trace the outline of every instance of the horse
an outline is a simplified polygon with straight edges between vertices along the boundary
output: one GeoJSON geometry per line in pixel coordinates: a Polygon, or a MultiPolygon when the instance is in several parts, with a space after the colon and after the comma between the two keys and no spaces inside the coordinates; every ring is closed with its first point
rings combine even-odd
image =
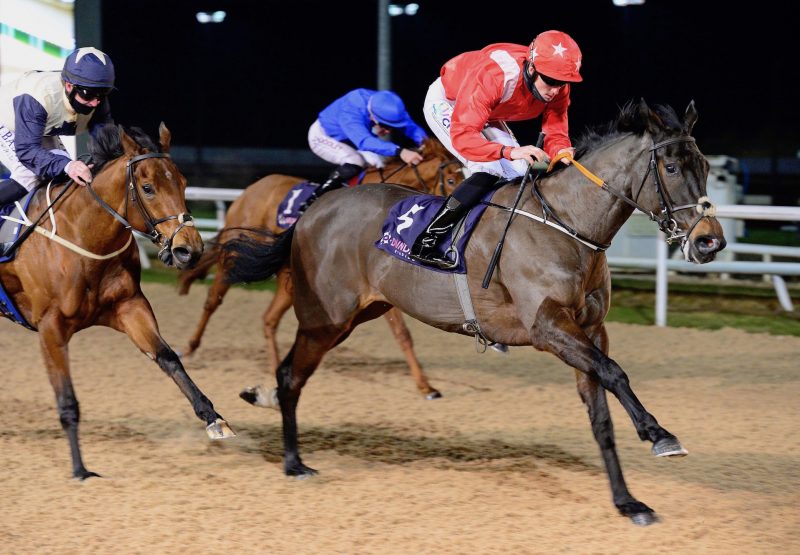
{"type": "Polygon", "coordinates": [[[712,204],[705,195],[709,164],[690,135],[698,115],[692,100],[681,119],[672,107],[659,105],[650,108],[643,100],[627,102],[606,129],[591,130],[576,142],[577,154],[572,164],[540,178],[515,210],[510,208],[522,185],[507,183],[496,190],[464,249],[465,278],[476,321],[465,328],[465,315],[453,275],[409,264],[376,248],[387,213],[394,204],[414,193],[388,184],[331,193],[314,204],[292,230],[267,246],[243,239],[225,245],[231,254],[229,280],[254,281],[267,278],[290,257],[298,327],[294,344],[278,368],[278,394],[283,422],[284,473],[304,478],[317,472],[302,462],[299,452],[296,411],[301,391],[327,351],[346,339],[356,326],[387,311],[392,306],[425,323],[445,331],[477,336],[514,346],[528,345],[553,354],[575,370],[578,392],[587,408],[592,430],[605,464],[615,507],[638,526],[657,522],[656,513],[628,491],[617,454],[606,392],[613,392],[629,415],[640,438],[652,442],[652,453],[659,457],[687,455],[677,437],[663,428],[636,397],[622,368],[609,355],[609,339],[604,323],[610,304],[610,274],[604,249],[636,208],[649,215],[672,240],[679,240],[685,259],[695,263],[709,263],[726,243],[712,204]],[[483,289],[484,272],[508,221],[506,244],[493,273],[483,289]]]}
{"type": "MultiPolygon", "coordinates": [[[[220,305],[230,286],[226,281],[225,266],[222,262],[223,251],[219,245],[249,229],[260,229],[276,235],[286,230],[277,225],[277,209],[292,187],[306,180],[295,176],[273,174],[265,177],[248,186],[232,204],[226,214],[224,229],[210,242],[195,268],[180,272],[178,280],[178,293],[185,296],[195,280],[205,278],[211,268],[217,266],[217,271],[208,291],[201,318],[182,356],[188,357],[197,350],[210,318],[220,305]]],[[[429,138],[424,141],[421,151],[424,160],[416,166],[409,166],[397,158],[390,160],[385,168],[372,168],[365,171],[358,183],[367,184],[382,183],[388,179],[431,194],[448,195],[463,178],[459,161],[452,156],[438,140],[429,138]]],[[[277,330],[280,320],[294,302],[288,265],[277,273],[275,294],[263,317],[263,327],[270,368],[274,373],[280,361],[277,343],[277,330]]],[[[404,355],[417,388],[428,399],[438,398],[442,394],[430,385],[413,350],[412,339],[399,310],[391,309],[385,315],[394,336],[404,355]]],[[[274,390],[267,392],[259,385],[243,390],[241,397],[256,406],[277,406],[274,390]]]]}
{"type": "Polygon", "coordinates": [[[19,246],[13,260],[0,265],[0,282],[26,326],[37,332],[49,379],[55,393],[60,422],[69,442],[73,476],[81,481],[99,475],[85,468],[79,445],[78,433],[80,410],[70,375],[68,344],[74,333],[91,326],[106,326],[126,334],[137,347],[169,376],[191,403],[197,417],[206,423],[209,437],[219,439],[235,435],[207,398],[188,376],[179,358],[161,336],[152,308],[141,290],[139,252],[130,229],[144,233],[160,247],[159,257],[166,263],[185,268],[196,262],[203,250],[203,242],[187,210],[184,195],[186,180],[169,155],[171,134],[163,121],[159,128],[160,149],[141,129],[109,125],[100,129],[90,145],[96,176],[89,185],[78,186],[71,182],[53,188],[62,190],[50,203],[51,187],[35,192],[27,213],[49,215],[39,227],[40,234],[32,233],[19,246]]]}

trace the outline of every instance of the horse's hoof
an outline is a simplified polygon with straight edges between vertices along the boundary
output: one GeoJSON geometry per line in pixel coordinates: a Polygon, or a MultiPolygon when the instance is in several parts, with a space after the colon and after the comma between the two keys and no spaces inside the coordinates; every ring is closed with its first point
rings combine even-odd
{"type": "Polygon", "coordinates": [[[669,437],[663,438],[654,444],[651,450],[656,457],[669,457],[674,456],[679,457],[688,455],[688,451],[682,446],[676,437],[673,436],[669,437]]]}
{"type": "Polygon", "coordinates": [[[635,525],[640,526],[647,526],[658,522],[658,518],[656,514],[652,512],[646,512],[630,515],[631,520],[635,525]]]}
{"type": "Polygon", "coordinates": [[[493,350],[496,352],[503,354],[507,354],[509,351],[509,349],[507,345],[500,343],[491,342],[488,346],[493,350]]]}
{"type": "Polygon", "coordinates": [[[94,472],[89,471],[83,467],[82,469],[78,470],[73,473],[74,478],[82,482],[89,478],[94,477],[101,477],[100,475],[94,472]]]}
{"type": "Polygon", "coordinates": [[[318,471],[305,465],[301,462],[296,462],[292,464],[285,464],[284,471],[286,475],[299,479],[304,479],[318,474],[318,471]]]}
{"type": "Polygon", "coordinates": [[[434,390],[425,395],[425,399],[428,400],[432,400],[441,398],[444,396],[438,390],[434,390]]]}
{"type": "Polygon", "coordinates": [[[640,526],[646,526],[654,523],[658,521],[658,517],[652,509],[645,504],[634,499],[616,506],[617,507],[621,515],[629,517],[634,524],[640,526]]]}
{"type": "Polygon", "coordinates": [[[265,408],[279,409],[280,405],[277,394],[277,388],[274,388],[268,391],[262,385],[252,386],[241,391],[239,395],[243,400],[254,406],[265,408]]]}
{"type": "Polygon", "coordinates": [[[236,437],[235,433],[224,419],[219,418],[205,428],[209,438],[213,440],[220,439],[224,439],[236,437]]]}

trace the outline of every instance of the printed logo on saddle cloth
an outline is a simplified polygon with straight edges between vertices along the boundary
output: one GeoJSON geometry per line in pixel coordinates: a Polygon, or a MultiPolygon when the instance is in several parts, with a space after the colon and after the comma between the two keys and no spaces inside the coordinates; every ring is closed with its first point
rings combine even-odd
{"type": "Polygon", "coordinates": [[[308,182],[303,182],[294,186],[284,198],[279,205],[277,212],[277,226],[284,229],[291,227],[300,218],[299,209],[319,185],[308,182]]]}
{"type": "MultiPolygon", "coordinates": [[[[446,273],[467,273],[463,255],[464,249],[473,230],[486,208],[485,204],[480,204],[471,210],[463,223],[464,228],[463,232],[454,246],[456,252],[447,255],[454,260],[457,252],[458,264],[451,270],[445,270],[420,264],[409,257],[410,251],[416,237],[424,231],[446,199],[442,197],[430,195],[418,195],[402,200],[391,208],[383,225],[381,238],[375,243],[376,247],[406,262],[435,271],[446,273]]],[[[453,237],[449,237],[443,244],[439,252],[443,253],[450,248],[453,237]]]]}

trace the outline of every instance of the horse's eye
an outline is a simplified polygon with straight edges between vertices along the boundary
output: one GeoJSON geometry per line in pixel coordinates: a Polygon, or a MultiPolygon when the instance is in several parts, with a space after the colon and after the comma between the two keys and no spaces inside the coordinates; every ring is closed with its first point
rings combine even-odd
{"type": "Polygon", "coordinates": [[[151,184],[147,183],[147,184],[142,185],[142,190],[146,195],[150,196],[154,194],[154,188],[151,184]]]}
{"type": "Polygon", "coordinates": [[[665,167],[666,172],[670,175],[674,175],[678,173],[677,165],[673,164],[666,164],[665,167]]]}

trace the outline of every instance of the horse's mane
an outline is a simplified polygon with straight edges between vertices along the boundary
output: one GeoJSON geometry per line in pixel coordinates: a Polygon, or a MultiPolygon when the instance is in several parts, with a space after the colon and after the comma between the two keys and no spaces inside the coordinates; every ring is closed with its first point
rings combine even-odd
{"type": "MultiPolygon", "coordinates": [[[[102,125],[90,138],[89,148],[95,167],[94,169],[95,173],[99,172],[106,163],[122,156],[124,152],[121,141],[120,134],[120,126],[112,125],[102,125]]],[[[124,132],[141,147],[152,152],[161,152],[159,147],[140,127],[123,127],[124,132]]]]}
{"type": "MultiPolygon", "coordinates": [[[[576,154],[575,158],[578,159],[583,155],[605,143],[629,134],[642,135],[647,128],[647,121],[641,112],[639,103],[632,100],[620,108],[620,112],[616,119],[602,125],[588,129],[575,141],[576,154]]],[[[668,105],[656,104],[650,108],[656,115],[659,122],[664,130],[685,131],[684,124],[672,107],[668,105]]]]}

